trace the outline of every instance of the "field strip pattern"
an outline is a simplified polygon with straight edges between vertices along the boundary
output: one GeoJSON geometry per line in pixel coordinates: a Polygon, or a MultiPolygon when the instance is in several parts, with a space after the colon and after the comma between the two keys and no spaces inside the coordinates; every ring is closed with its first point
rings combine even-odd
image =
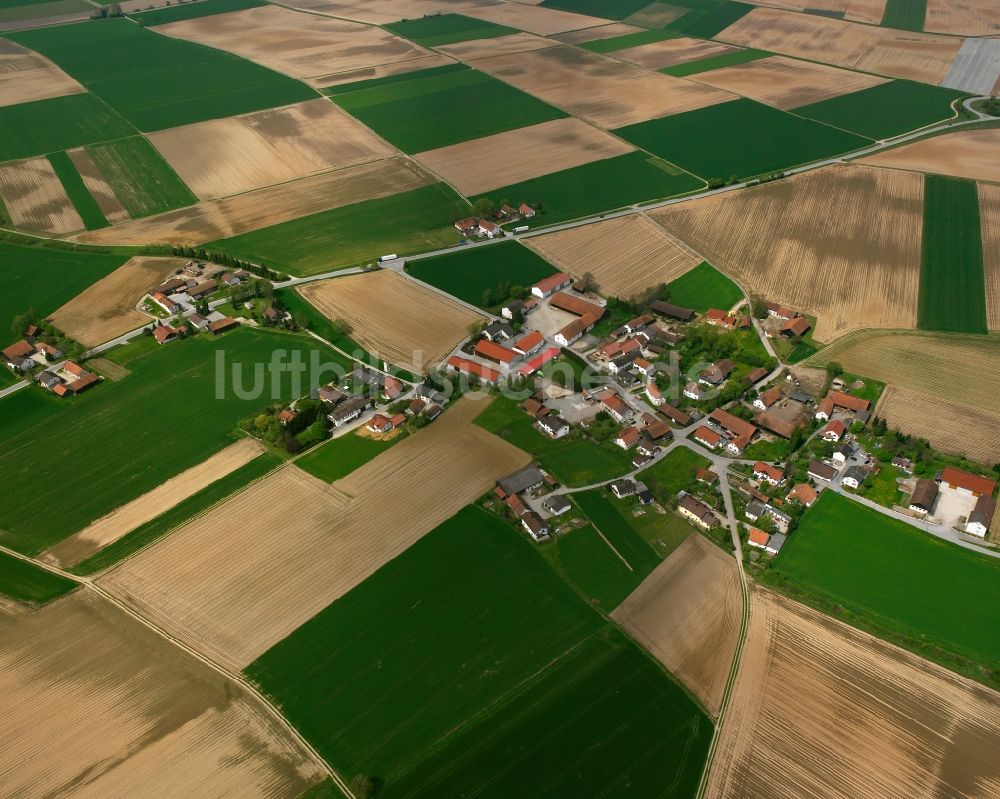
{"type": "MultiPolygon", "coordinates": [[[[875,25],[880,24],[885,12],[886,0],[823,0],[822,9],[837,13],[843,13],[846,20],[867,23],[875,25]]],[[[746,0],[749,4],[777,8],[792,11],[803,12],[817,7],[816,0],[746,0]]]]}
{"type": "MultiPolygon", "coordinates": [[[[983,181],[1000,182],[1000,160],[996,157],[1000,148],[1000,128],[983,129],[952,132],[917,141],[860,158],[856,163],[866,164],[874,166],[940,174],[983,181]]],[[[989,187],[981,185],[980,192],[989,187]]]]}
{"type": "Polygon", "coordinates": [[[978,188],[980,207],[980,219],[982,231],[987,318],[987,323],[990,330],[1000,330],[1000,185],[980,183],[978,188]]]}
{"type": "Polygon", "coordinates": [[[0,197],[15,226],[44,233],[61,234],[81,230],[84,224],[47,157],[40,157],[17,161],[0,164],[0,197]]]}
{"type": "Polygon", "coordinates": [[[101,212],[110,223],[122,222],[130,218],[128,212],[124,207],[91,155],[85,148],[77,148],[66,152],[68,156],[80,175],[88,192],[92,195],[101,212]]]}
{"type": "Polygon", "coordinates": [[[84,92],[85,88],[49,60],[37,53],[8,40],[1,40],[0,45],[0,107],[35,101],[84,92]]]}

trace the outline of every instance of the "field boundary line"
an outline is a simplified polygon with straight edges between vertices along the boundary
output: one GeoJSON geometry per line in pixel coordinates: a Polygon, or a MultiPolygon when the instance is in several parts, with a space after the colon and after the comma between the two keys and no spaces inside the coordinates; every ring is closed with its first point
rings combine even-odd
{"type": "Polygon", "coordinates": [[[607,538],[596,524],[591,521],[591,524],[600,537],[616,556],[625,564],[629,571],[634,572],[635,570],[628,561],[613,545],[607,538]]]}

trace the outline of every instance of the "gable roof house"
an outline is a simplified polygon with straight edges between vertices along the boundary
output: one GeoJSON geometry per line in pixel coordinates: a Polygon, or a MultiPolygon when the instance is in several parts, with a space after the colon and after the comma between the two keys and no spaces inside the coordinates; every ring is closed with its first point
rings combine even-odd
{"type": "Polygon", "coordinates": [[[734,362],[729,359],[721,359],[700,373],[699,378],[699,382],[706,385],[718,386],[726,380],[732,373],[735,368],[734,362]]]}
{"type": "Polygon", "coordinates": [[[716,449],[722,444],[723,438],[721,435],[713,431],[706,426],[702,425],[697,428],[692,437],[697,441],[707,446],[712,449],[716,449]]]}
{"type": "Polygon", "coordinates": [[[817,492],[813,486],[808,483],[799,483],[794,486],[785,499],[791,501],[795,501],[807,508],[811,506],[818,496],[817,492]]]}
{"type": "Polygon", "coordinates": [[[818,405],[815,418],[819,420],[829,420],[836,409],[840,408],[856,413],[867,412],[870,407],[870,401],[838,391],[831,390],[818,405]]]}
{"type": "Polygon", "coordinates": [[[685,517],[704,529],[710,529],[718,523],[717,517],[709,507],[696,498],[690,495],[685,495],[678,505],[678,511],[685,517]]]}
{"type": "Polygon", "coordinates": [[[549,529],[547,524],[536,513],[528,511],[521,518],[522,525],[529,534],[535,541],[539,541],[547,537],[549,529]]]}
{"type": "Polygon", "coordinates": [[[651,310],[655,313],[666,317],[687,323],[691,321],[696,315],[694,310],[659,300],[654,300],[650,306],[651,310]]]}
{"type": "Polygon", "coordinates": [[[842,479],[842,484],[856,490],[867,477],[869,472],[865,467],[858,465],[853,465],[846,470],[842,479]]]}
{"type": "Polygon", "coordinates": [[[152,301],[158,305],[169,314],[177,313],[180,309],[180,305],[169,299],[164,293],[155,290],[150,296],[152,301]]]}
{"type": "Polygon", "coordinates": [[[951,466],[944,468],[936,478],[942,489],[950,489],[975,496],[984,495],[991,496],[996,488],[996,482],[991,480],[951,466]]]}
{"type": "Polygon", "coordinates": [[[782,470],[774,466],[757,460],[753,467],[753,474],[756,479],[764,481],[772,485],[777,486],[783,483],[785,479],[785,475],[782,470]]]}
{"type": "Polygon", "coordinates": [[[179,334],[179,331],[170,325],[158,325],[153,330],[153,336],[157,343],[162,345],[177,338],[179,334]]]}
{"type": "Polygon", "coordinates": [[[486,236],[491,239],[503,236],[503,231],[501,227],[492,221],[485,219],[480,219],[477,229],[480,234],[486,236]]]}
{"type": "Polygon", "coordinates": [[[540,332],[533,331],[519,338],[512,346],[513,350],[524,356],[530,355],[537,351],[544,343],[544,338],[540,332]]]}
{"type": "Polygon", "coordinates": [[[729,437],[726,447],[729,451],[739,454],[747,447],[758,431],[756,426],[720,408],[713,411],[709,416],[709,420],[724,430],[729,437]]]}
{"type": "Polygon", "coordinates": [[[804,317],[799,316],[785,322],[780,328],[779,333],[782,337],[789,338],[800,337],[806,334],[811,326],[808,320],[804,317]]]}
{"type": "Polygon", "coordinates": [[[475,354],[481,357],[501,364],[508,365],[520,357],[519,353],[495,343],[491,340],[481,339],[476,344],[474,350],[475,354]]]}
{"type": "Polygon", "coordinates": [[[521,469],[496,481],[497,486],[503,491],[506,496],[536,489],[544,483],[545,477],[541,470],[533,466],[529,466],[521,469]]]}
{"type": "Polygon", "coordinates": [[[559,331],[553,337],[556,342],[562,346],[569,346],[578,340],[593,327],[598,318],[592,314],[587,314],[574,320],[559,331]]]}
{"type": "Polygon", "coordinates": [[[628,450],[635,446],[640,441],[640,434],[637,428],[631,426],[621,430],[616,438],[614,443],[623,449],[628,450]]]}
{"type": "Polygon", "coordinates": [[[506,319],[511,320],[519,319],[525,311],[525,303],[518,299],[505,302],[501,309],[501,316],[506,319]]]}
{"type": "Polygon", "coordinates": [[[837,474],[837,469],[820,461],[813,460],[810,464],[807,472],[808,476],[816,480],[829,481],[833,480],[837,474]]]}
{"type": "Polygon", "coordinates": [[[596,321],[603,317],[606,309],[602,306],[561,291],[557,291],[551,295],[549,302],[550,307],[556,308],[578,316],[593,315],[596,321]]]}
{"type": "Polygon", "coordinates": [[[617,498],[622,499],[626,497],[634,495],[638,489],[637,484],[632,480],[627,478],[624,478],[611,482],[611,490],[617,498]]]}
{"type": "Polygon", "coordinates": [[[846,431],[846,425],[839,419],[833,419],[826,424],[820,434],[821,438],[826,441],[835,443],[840,441],[846,431]]]}
{"type": "Polygon", "coordinates": [[[985,537],[990,528],[992,520],[995,514],[996,506],[995,500],[990,496],[985,494],[981,494],[969,516],[964,530],[968,533],[980,537],[985,537]]]}
{"type": "Polygon", "coordinates": [[[655,382],[648,382],[644,390],[645,394],[650,403],[656,407],[661,407],[665,405],[665,399],[664,399],[661,391],[655,382]]]}
{"type": "Polygon", "coordinates": [[[339,427],[351,421],[359,416],[367,406],[368,402],[362,397],[350,397],[336,406],[332,412],[328,414],[328,418],[335,427],[339,427]]]}
{"type": "Polygon", "coordinates": [[[385,415],[380,413],[376,413],[370,419],[366,426],[369,431],[375,433],[385,433],[391,431],[393,427],[391,420],[385,415]]]}
{"type": "Polygon", "coordinates": [[[753,406],[762,410],[766,410],[779,401],[782,397],[782,391],[780,386],[775,386],[760,394],[753,402],[753,406]]]}
{"type": "Polygon", "coordinates": [[[531,294],[541,299],[545,298],[557,291],[570,285],[572,280],[569,275],[560,272],[539,281],[531,287],[531,294]]]}
{"type": "Polygon", "coordinates": [[[490,341],[494,342],[508,339],[514,337],[514,329],[508,322],[496,320],[490,323],[483,331],[483,336],[490,341]]]}
{"type": "Polygon", "coordinates": [[[926,514],[931,512],[938,495],[939,491],[937,483],[931,479],[919,479],[915,481],[915,486],[908,503],[909,509],[914,512],[921,514],[926,514]]]}
{"type": "Polygon", "coordinates": [[[447,363],[447,367],[449,371],[454,371],[476,377],[484,383],[494,384],[500,381],[502,377],[501,373],[493,369],[466,358],[459,356],[449,356],[447,363]]]}
{"type": "Polygon", "coordinates": [[[23,339],[7,347],[2,350],[5,361],[10,368],[15,369],[20,369],[24,361],[30,359],[30,357],[35,351],[35,347],[27,341],[23,339]]]}
{"type": "Polygon", "coordinates": [[[556,414],[540,416],[536,419],[536,424],[540,430],[553,439],[557,439],[567,435],[570,431],[569,424],[560,416],[556,414]]]}

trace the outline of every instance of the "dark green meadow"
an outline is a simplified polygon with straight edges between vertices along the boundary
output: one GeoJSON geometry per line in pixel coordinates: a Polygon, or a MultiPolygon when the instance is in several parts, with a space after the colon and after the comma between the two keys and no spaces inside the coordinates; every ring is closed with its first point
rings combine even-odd
{"type": "Polygon", "coordinates": [[[676,38],[676,34],[660,30],[644,30],[637,32],[609,38],[596,40],[582,43],[578,46],[584,49],[599,53],[608,53],[661,41],[672,38],[676,38]]]}
{"type": "Polygon", "coordinates": [[[540,6],[611,19],[620,20],[651,5],[652,0],[543,0],[540,6]]]}
{"type": "Polygon", "coordinates": [[[333,482],[349,474],[403,439],[405,435],[398,435],[388,440],[371,438],[354,434],[349,434],[337,437],[323,443],[296,460],[296,466],[326,482],[333,482]]]}
{"type": "Polygon", "coordinates": [[[62,596],[77,587],[77,583],[60,575],[48,571],[32,563],[20,559],[0,551],[0,595],[4,596],[19,602],[32,605],[40,605],[62,596]]]}
{"type": "Polygon", "coordinates": [[[170,166],[143,136],[134,136],[91,146],[87,150],[130,217],[134,219],[197,203],[197,199],[170,166]]]}
{"type": "Polygon", "coordinates": [[[977,186],[974,181],[937,175],[925,175],[924,212],[920,285],[918,300],[918,328],[951,332],[987,333],[986,305],[980,213],[977,186]]]}
{"type": "Polygon", "coordinates": [[[95,200],[86,187],[80,174],[66,152],[50,153],[47,158],[66,193],[83,222],[87,230],[91,230],[106,227],[109,223],[95,200]]]}
{"type": "Polygon", "coordinates": [[[673,4],[691,8],[693,9],[667,25],[666,29],[681,35],[704,39],[711,39],[754,9],[754,5],[728,0],[682,0],[673,4]]]}
{"type": "Polygon", "coordinates": [[[734,52],[727,53],[660,69],[662,73],[676,77],[684,77],[749,62],[771,56],[769,52],[751,49],[745,49],[734,52]]]}
{"type": "Polygon", "coordinates": [[[887,27],[915,31],[923,31],[927,4],[927,0],[887,0],[881,23],[882,27],[887,27]]]}
{"type": "Polygon", "coordinates": [[[251,664],[245,673],[275,700],[296,728],[344,775],[366,774],[383,782],[382,797],[429,797],[475,795],[486,797],[611,795],[643,797],[693,797],[711,737],[711,724],[692,699],[643,652],[577,596],[518,533],[500,519],[474,506],[457,514],[251,664]]]}
{"type": "Polygon", "coordinates": [[[132,18],[141,21],[144,25],[151,27],[189,19],[197,18],[267,5],[266,0],[203,0],[195,2],[169,6],[129,14],[132,18]]]}
{"type": "Polygon", "coordinates": [[[386,25],[386,29],[397,35],[411,40],[426,47],[432,47],[471,40],[491,38],[517,33],[516,29],[493,23],[464,16],[460,14],[441,14],[409,20],[404,20],[386,25]]]}
{"type": "Polygon", "coordinates": [[[707,262],[703,262],[693,269],[668,284],[669,298],[672,303],[703,313],[711,307],[727,310],[743,298],[743,292],[732,280],[707,262]]]}

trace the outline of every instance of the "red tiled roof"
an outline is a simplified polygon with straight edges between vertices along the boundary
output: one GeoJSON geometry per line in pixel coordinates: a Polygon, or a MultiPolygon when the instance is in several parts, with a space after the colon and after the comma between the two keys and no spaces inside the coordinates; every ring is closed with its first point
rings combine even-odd
{"type": "Polygon", "coordinates": [[[754,464],[753,470],[755,474],[758,473],[766,475],[771,478],[778,481],[784,479],[784,472],[775,466],[759,461],[754,464]]]}
{"type": "Polygon", "coordinates": [[[979,476],[951,466],[943,468],[941,475],[942,482],[946,482],[953,486],[960,487],[978,494],[991,496],[996,488],[996,482],[987,478],[979,476]]]}
{"type": "Polygon", "coordinates": [[[34,352],[34,347],[25,340],[21,340],[13,344],[2,350],[3,355],[7,358],[11,359],[16,358],[26,357],[30,355],[34,352]]]}
{"type": "Polygon", "coordinates": [[[501,378],[501,374],[495,370],[465,358],[458,356],[451,356],[447,362],[448,365],[460,372],[476,376],[484,380],[491,382],[496,382],[501,378]]]}
{"type": "Polygon", "coordinates": [[[225,318],[209,323],[208,330],[213,333],[221,332],[231,327],[236,326],[239,324],[235,319],[228,317],[223,317],[225,318]]]}
{"type": "Polygon", "coordinates": [[[790,332],[794,335],[798,336],[802,336],[809,330],[811,326],[808,320],[804,317],[795,317],[797,318],[791,319],[782,325],[781,331],[786,332],[790,332]]]}
{"type": "Polygon", "coordinates": [[[766,546],[770,536],[765,532],[757,528],[750,528],[749,535],[749,541],[762,546],[766,546]]]}
{"type": "Polygon", "coordinates": [[[704,426],[700,426],[694,433],[695,438],[713,447],[718,446],[722,439],[721,436],[708,428],[704,426]]]}
{"type": "Polygon", "coordinates": [[[518,353],[485,339],[480,339],[475,346],[475,353],[483,357],[502,363],[509,364],[518,358],[518,353]]]}
{"type": "Polygon", "coordinates": [[[804,505],[808,505],[815,501],[817,494],[816,490],[808,483],[799,483],[789,492],[787,499],[797,501],[804,505]]]}
{"type": "Polygon", "coordinates": [[[716,409],[710,414],[709,418],[716,423],[733,436],[750,438],[756,433],[757,429],[754,425],[722,409],[716,409]]]}
{"type": "Polygon", "coordinates": [[[87,373],[83,376],[69,384],[68,389],[75,393],[79,393],[95,383],[100,379],[95,373],[87,373]]]}
{"type": "Polygon", "coordinates": [[[765,407],[768,408],[777,402],[782,397],[782,391],[780,386],[775,386],[761,394],[760,398],[765,407]]]}
{"type": "Polygon", "coordinates": [[[553,291],[562,286],[568,285],[571,279],[567,274],[561,272],[541,280],[534,284],[532,288],[536,288],[543,294],[553,291]]]}
{"type": "Polygon", "coordinates": [[[63,370],[78,377],[81,377],[87,374],[87,370],[74,362],[68,360],[63,366],[63,370]]]}
{"type": "Polygon", "coordinates": [[[527,361],[519,367],[518,372],[523,375],[527,376],[532,374],[544,365],[556,357],[560,354],[560,349],[551,346],[527,361]]]}
{"type": "Polygon", "coordinates": [[[662,399],[662,393],[656,383],[650,382],[646,387],[646,391],[649,396],[655,400],[662,399]]]}
{"type": "Polygon", "coordinates": [[[630,426],[622,430],[617,437],[616,440],[621,440],[628,448],[638,442],[640,435],[638,429],[630,426]]]}
{"type": "Polygon", "coordinates": [[[605,309],[598,305],[568,294],[564,292],[555,292],[550,299],[550,305],[554,307],[582,317],[588,314],[594,314],[595,320],[599,319],[604,315],[605,309]]]}
{"type": "Polygon", "coordinates": [[[828,431],[834,433],[839,437],[843,436],[846,430],[846,427],[841,419],[836,419],[829,421],[822,431],[821,435],[825,435],[828,431]]]}
{"type": "Polygon", "coordinates": [[[544,337],[537,331],[533,331],[520,339],[514,343],[513,347],[523,353],[527,353],[539,346],[544,342],[544,337]]]}
{"type": "Polygon", "coordinates": [[[846,408],[853,411],[867,411],[870,405],[870,401],[838,391],[830,391],[825,399],[831,400],[834,406],[846,408]]]}

